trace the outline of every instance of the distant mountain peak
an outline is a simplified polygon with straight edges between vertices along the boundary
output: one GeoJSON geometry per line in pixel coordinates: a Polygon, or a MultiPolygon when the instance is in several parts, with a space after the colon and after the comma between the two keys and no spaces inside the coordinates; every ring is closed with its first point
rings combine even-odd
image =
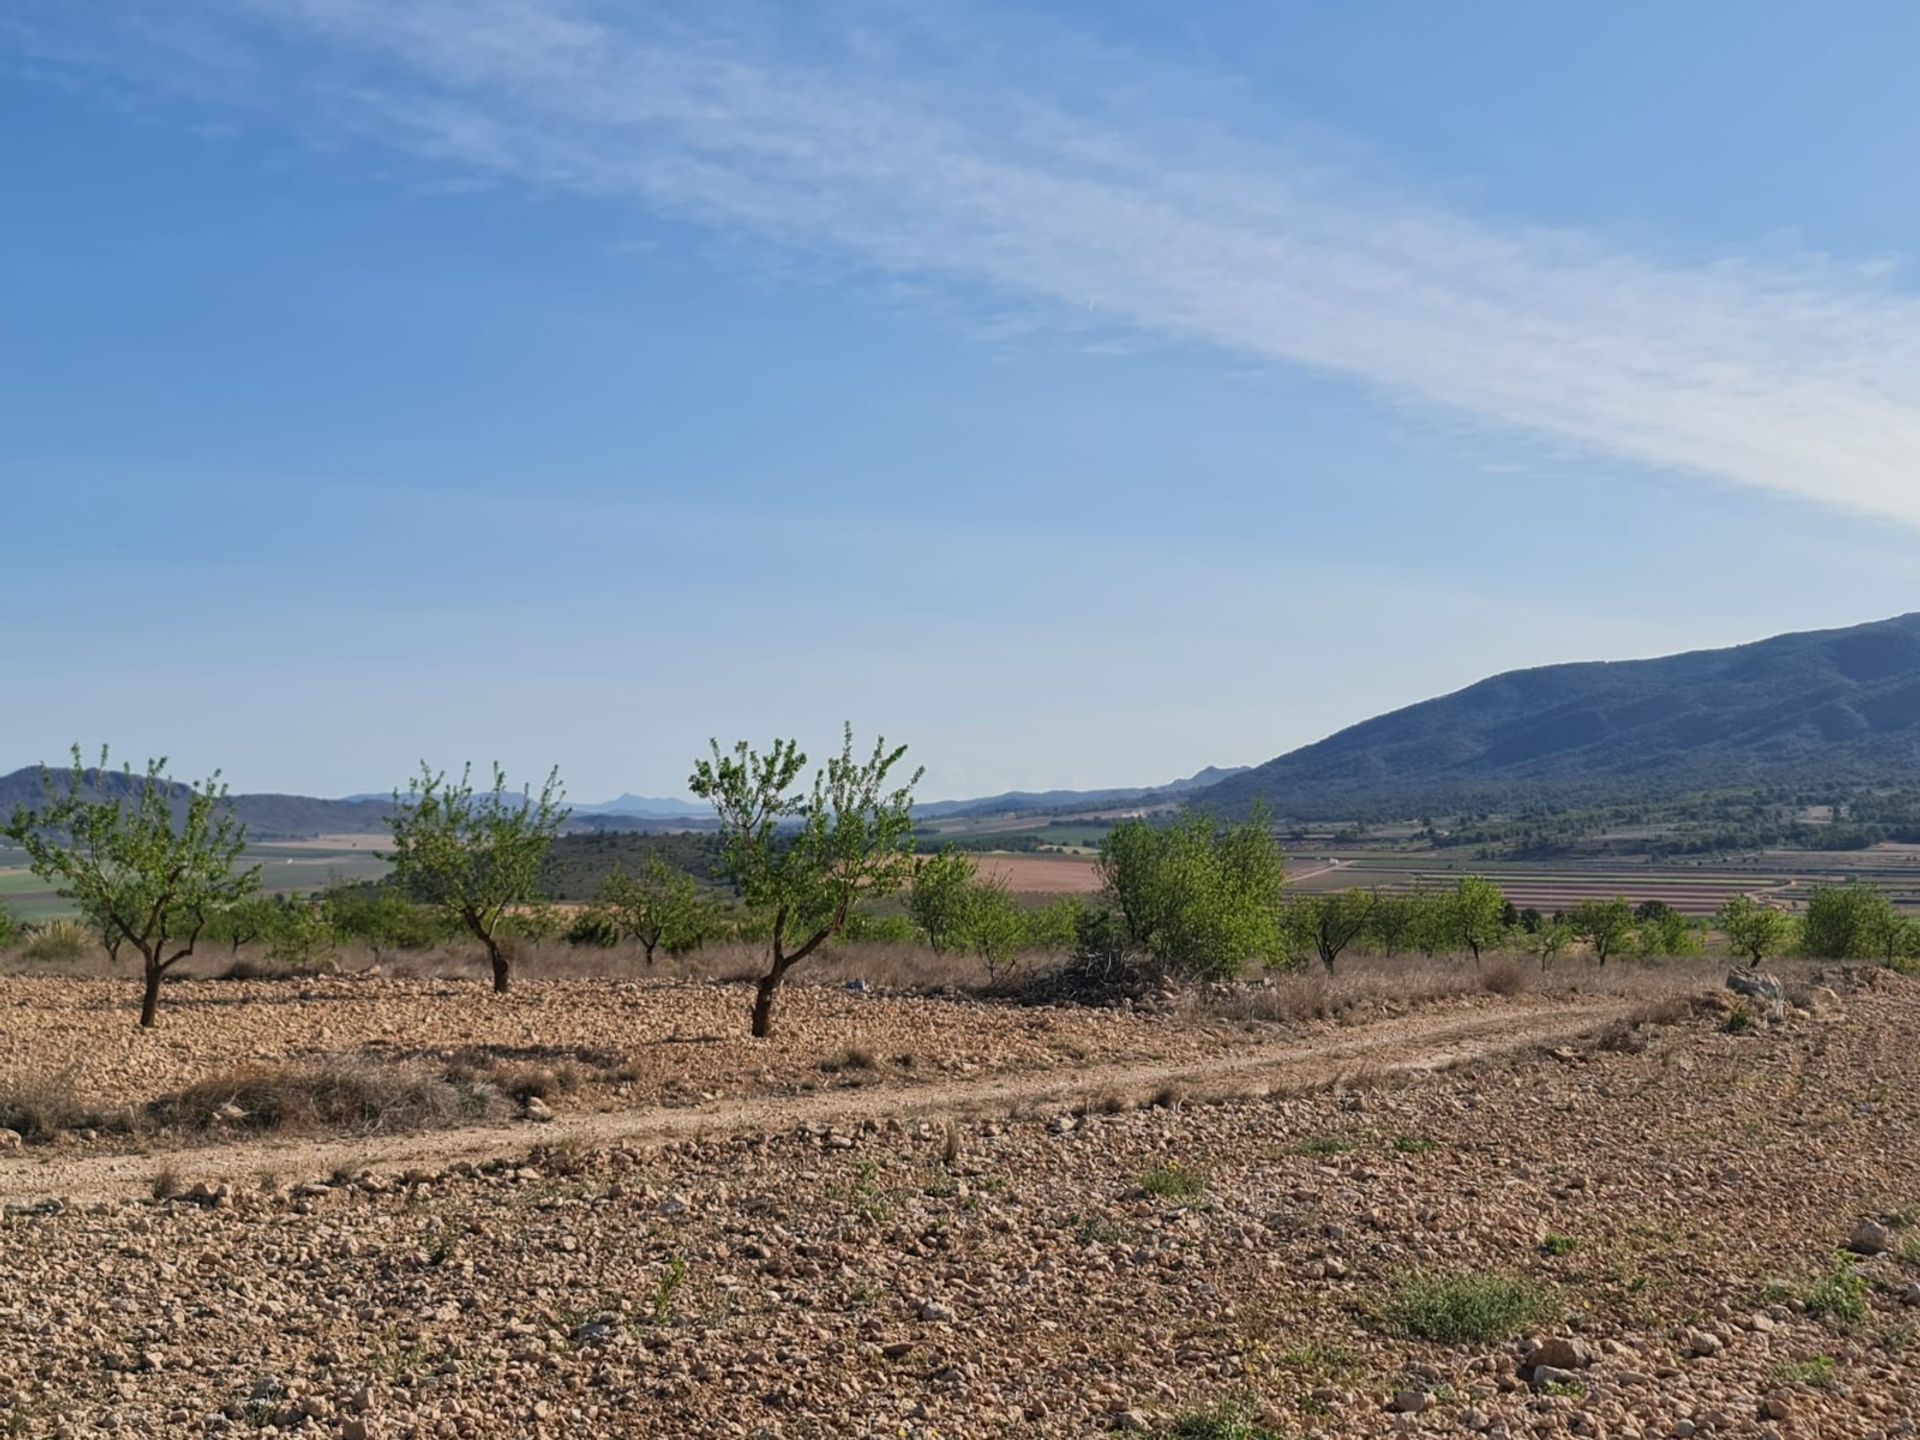
{"type": "Polygon", "coordinates": [[[1416,813],[1569,798],[1796,782],[1909,783],[1920,758],[1920,613],[1859,626],[1783,635],[1745,645],[1644,660],[1560,664],[1499,674],[1456,692],[1372,718],[1209,789],[1208,802],[1231,812],[1263,800],[1278,814],[1307,818],[1416,813]]]}

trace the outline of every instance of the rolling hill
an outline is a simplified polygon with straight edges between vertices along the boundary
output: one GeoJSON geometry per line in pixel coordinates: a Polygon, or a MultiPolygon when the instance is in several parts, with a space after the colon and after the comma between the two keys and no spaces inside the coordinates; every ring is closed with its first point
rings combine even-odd
{"type": "MultiPolygon", "coordinates": [[[[324,835],[362,834],[384,831],[391,804],[390,796],[374,800],[352,799],[334,800],[292,795],[263,793],[230,796],[230,804],[253,840],[293,839],[324,835]]],[[[11,818],[17,807],[37,808],[44,800],[40,768],[31,766],[0,776],[0,822],[11,818]]],[[[89,770],[89,782],[116,790],[127,783],[120,772],[89,770]]],[[[55,767],[55,784],[65,786],[66,768],[55,767]]],[[[176,783],[174,791],[183,805],[189,787],[176,783]]]]}
{"type": "Polygon", "coordinates": [[[1785,635],[1737,647],[1638,661],[1565,664],[1501,674],[1457,692],[1368,720],[1198,792],[1196,803],[1234,815],[1263,800],[1277,815],[1301,818],[1375,818],[1467,809],[1509,809],[1528,802],[1627,798],[1768,784],[1920,784],[1920,613],[1845,629],[1785,635]]]}

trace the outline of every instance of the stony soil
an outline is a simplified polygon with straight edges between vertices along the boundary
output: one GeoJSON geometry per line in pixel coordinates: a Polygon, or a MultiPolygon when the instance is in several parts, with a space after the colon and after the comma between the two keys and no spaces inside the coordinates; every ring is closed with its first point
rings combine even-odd
{"type": "Polygon", "coordinates": [[[1092,1436],[1116,1430],[1186,1436],[1468,1434],[1880,1436],[1912,1433],[1920,1408],[1916,1289],[1920,985],[1873,975],[1814,1013],[1734,1032],[1714,1007],[1675,1024],[1363,1087],[1087,1115],[935,1122],[878,1118],[607,1150],[571,1150],[414,1176],[10,1215],[0,1238],[0,1419],[16,1435],[230,1435],[276,1426],[318,1436],[1092,1436]],[[1515,1340],[1441,1344],[1396,1334],[1385,1314],[1409,1274],[1516,1275],[1564,1311],[1515,1340]],[[1816,1315],[1839,1248],[1868,1217],[1888,1252],[1852,1260],[1864,1314],[1849,1324],[1816,1315]],[[1239,1405],[1243,1428],[1198,1428],[1221,1402],[1239,1405]],[[1538,1357],[1566,1362],[1536,1389],[1538,1357]]]}

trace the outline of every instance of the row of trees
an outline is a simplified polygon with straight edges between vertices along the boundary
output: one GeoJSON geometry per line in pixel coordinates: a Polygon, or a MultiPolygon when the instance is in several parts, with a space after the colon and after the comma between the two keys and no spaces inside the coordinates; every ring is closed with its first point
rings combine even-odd
{"type": "MultiPolygon", "coordinates": [[[[784,976],[833,939],[861,925],[871,903],[908,888],[907,922],[932,948],[976,952],[997,973],[1020,949],[1072,942],[1085,957],[1119,962],[1143,957],[1167,971],[1212,978],[1317,958],[1330,971],[1350,947],[1472,954],[1523,944],[1546,962],[1579,942],[1603,965],[1619,954],[1676,955],[1701,949],[1700,927],[1662,905],[1598,899],[1551,917],[1516,909],[1490,880],[1468,876],[1450,889],[1388,894],[1356,890],[1285,897],[1283,856],[1265,814],[1231,825],[1196,812],[1162,825],[1133,820],[1113,827],[1100,847],[1098,902],[1023,913],[1009,891],[962,851],[913,855],[912,791],[921,776],[897,777],[906,749],[879,742],[862,758],[847,727],[840,752],[807,778],[807,757],[788,739],[760,752],[745,742],[697,761],[688,785],[715,806],[723,875],[735,893],[734,932],[764,945],[767,965],[756,986],[750,1026],[767,1036],[784,976]]],[[[424,767],[392,807],[391,883],[313,907],[265,900],[218,775],[191,787],[172,784],[159,760],[141,774],[86,769],[76,746],[64,787],[47,773],[43,807],[17,812],[5,833],[26,850],[34,872],[56,883],[112,952],[129,945],[143,961],[141,1025],[154,1025],[163,978],[205,941],[272,937],[290,949],[332,932],[406,946],[433,932],[466,934],[486,951],[496,992],[511,987],[513,930],[539,911],[539,869],[568,816],[556,771],[538,790],[511,793],[497,765],[489,789],[424,767]]],[[[1920,952],[1920,931],[1870,886],[1816,892],[1803,921],[1737,897],[1719,917],[1735,951],[1757,962],[1794,946],[1819,957],[1899,960],[1920,952]]],[[[612,876],[573,938],[633,938],[652,956],[690,948],[714,933],[717,910],[692,881],[654,858],[637,874],[612,876]]]]}

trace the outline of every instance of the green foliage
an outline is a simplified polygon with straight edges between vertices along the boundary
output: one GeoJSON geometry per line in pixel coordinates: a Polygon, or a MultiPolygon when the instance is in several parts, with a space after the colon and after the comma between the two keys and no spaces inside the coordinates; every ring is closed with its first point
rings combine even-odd
{"type": "Polygon", "coordinates": [[[1148,1170],[1140,1178],[1140,1187],[1149,1194],[1165,1199],[1192,1200],[1204,1194],[1208,1183],[1205,1173],[1183,1166],[1176,1161],[1148,1170]]]}
{"type": "Polygon", "coordinates": [[[723,868],[748,908],[762,917],[768,927],[769,967],[759,983],[752,1020],[754,1036],[770,1034],[774,999],[784,974],[845,926],[857,902],[896,893],[912,874],[912,790],[922,772],[889,790],[889,777],[905,753],[904,745],[890,750],[878,740],[868,761],[855,760],[851,724],[845,727],[842,751],[815,774],[810,792],[795,789],[807,761],[793,741],[777,740],[764,756],[740,741],[729,755],[712,743],[712,758],[698,761],[689,781],[692,792],[713,803],[720,822],[723,868]]]}
{"type": "Polygon", "coordinates": [[[1550,962],[1570,947],[1575,938],[1573,927],[1564,920],[1557,918],[1543,919],[1537,928],[1527,935],[1528,947],[1531,952],[1539,957],[1542,970],[1546,969],[1550,962]]]}
{"type": "Polygon", "coordinates": [[[18,919],[4,903],[0,901],[0,952],[16,947],[25,939],[24,929],[18,919]]]}
{"type": "Polygon", "coordinates": [[[448,926],[443,916],[434,909],[411,902],[395,886],[385,884],[336,885],[324,895],[328,913],[338,937],[368,946],[377,964],[388,950],[423,950],[448,937],[448,926]]]}
{"type": "Polygon", "coordinates": [[[1077,896],[1064,896],[1025,913],[1026,945],[1035,950],[1058,952],[1072,948],[1077,942],[1079,921],[1085,910],[1084,902],[1077,896]]]}
{"type": "Polygon", "coordinates": [[[1792,945],[1797,927],[1794,919],[1788,912],[1759,904],[1748,895],[1734,895],[1727,900],[1718,914],[1717,922],[1735,953],[1756,968],[1770,957],[1786,950],[1792,945]]]}
{"type": "Polygon", "coordinates": [[[671,1318],[676,1299],[686,1279],[687,1267],[683,1257],[674,1255],[656,1285],[651,1304],[651,1312],[655,1324],[664,1325],[671,1318]]]}
{"type": "Polygon", "coordinates": [[[978,875],[978,863],[973,856],[948,845],[934,854],[917,859],[907,900],[907,913],[928,946],[937,953],[963,946],[978,875]]]}
{"type": "Polygon", "coordinates": [[[142,777],[126,766],[117,776],[109,773],[104,749],[98,770],[89,775],[76,744],[64,792],[43,768],[44,808],[17,811],[5,834],[26,851],[33,873],[60,886],[60,893],[135,947],[143,959],[146,980],[140,1025],[155,1025],[160,986],[167,971],[192,953],[211,917],[257,890],[258,867],[236,868],[245,843],[245,830],[233,817],[217,773],[206,782],[182,789],[165,776],[165,759],[150,761],[142,777]]]}
{"type": "Polygon", "coordinates": [[[612,922],[618,931],[642,944],[648,965],[654,963],[656,949],[664,946],[670,955],[688,953],[701,943],[708,927],[706,914],[694,878],[669,866],[659,853],[649,854],[636,873],[617,870],[608,876],[599,892],[598,907],[612,922]]]}
{"type": "Polygon", "coordinates": [[[1569,912],[1568,921],[1575,937],[1588,945],[1598,964],[1603,966],[1632,940],[1635,924],[1633,907],[1624,897],[1608,900],[1588,900],[1577,905],[1569,912]]]}
{"type": "Polygon", "coordinates": [[[594,948],[607,949],[616,946],[622,938],[622,930],[618,921],[608,909],[595,905],[575,913],[567,927],[564,937],[568,945],[578,948],[594,948]]]}
{"type": "Polygon", "coordinates": [[[511,912],[536,900],[540,867],[569,812],[562,806],[558,770],[550,772],[537,797],[525,789],[517,798],[509,794],[501,767],[494,765],[491,791],[475,793],[468,765],[457,782],[423,764],[404,797],[396,793],[391,817],[393,882],[404,894],[435,909],[486,947],[497,992],[510,987],[511,962],[502,944],[502,923],[511,912]]]}
{"type": "Polygon", "coordinates": [[[1899,913],[1887,893],[1871,885],[1851,884],[1817,888],[1810,897],[1802,928],[1802,949],[1811,957],[1826,959],[1872,959],[1894,967],[1920,954],[1920,928],[1899,913]]]}
{"type": "Polygon", "coordinates": [[[1554,1319],[1559,1306],[1538,1285],[1516,1276],[1472,1272],[1410,1276],[1399,1282],[1387,1308],[1387,1320],[1393,1330],[1413,1338],[1445,1343],[1492,1344],[1511,1339],[1554,1319]]]}
{"type": "Polygon", "coordinates": [[[861,908],[855,908],[842,932],[842,938],[850,943],[871,944],[912,945],[918,938],[918,933],[910,918],[900,914],[876,914],[861,908]]]}
{"type": "Polygon", "coordinates": [[[325,904],[295,896],[278,898],[274,904],[275,915],[265,935],[265,956],[272,963],[296,969],[330,968],[335,958],[337,937],[325,904]]]}
{"type": "Polygon", "coordinates": [[[1634,947],[1640,956],[1651,959],[1695,956],[1704,953],[1704,939],[1699,927],[1682,914],[1656,902],[1652,907],[1641,907],[1634,947]]]}
{"type": "Polygon", "coordinates": [[[1818,1355],[1804,1361],[1780,1363],[1773,1367],[1772,1378],[1776,1384],[1788,1386],[1798,1385],[1821,1390],[1833,1388],[1837,1381],[1837,1362],[1832,1355],[1818,1355]]]}
{"type": "Polygon", "coordinates": [[[1417,894],[1376,894],[1367,923],[1365,938],[1383,956],[1392,958],[1403,948],[1413,944],[1418,924],[1421,899],[1417,894]]]}
{"type": "Polygon", "coordinates": [[[1166,1440],[1281,1440],[1280,1433],[1256,1421],[1244,1406],[1232,1401],[1208,1408],[1181,1412],[1163,1433],[1166,1440]]]}
{"type": "Polygon", "coordinates": [[[1282,921],[1283,859],[1264,812],[1238,824],[1224,825],[1195,812],[1162,827],[1135,820],[1116,825],[1101,844],[1099,866],[1105,896],[1118,920],[1118,936],[1131,951],[1143,951],[1164,967],[1192,976],[1225,977],[1237,974],[1247,962],[1275,962],[1286,958],[1282,921]]]}
{"type": "Polygon", "coordinates": [[[1461,879],[1442,910],[1443,926],[1452,943],[1468,949],[1477,964],[1484,950],[1498,945],[1506,934],[1505,915],[1510,905],[1501,889],[1492,882],[1477,876],[1466,876],[1461,879]]]}
{"type": "Polygon", "coordinates": [[[1285,908],[1284,925],[1289,939],[1304,951],[1318,957],[1330,975],[1341,953],[1368,931],[1380,901],[1374,891],[1346,890],[1296,896],[1285,908]]]}
{"type": "Polygon", "coordinates": [[[1831,1269],[1804,1288],[1799,1296],[1809,1316],[1827,1321],[1837,1329],[1847,1331],[1863,1323],[1868,1318],[1868,1280],[1855,1269],[1851,1258],[1843,1254],[1837,1256],[1831,1269]]]}

